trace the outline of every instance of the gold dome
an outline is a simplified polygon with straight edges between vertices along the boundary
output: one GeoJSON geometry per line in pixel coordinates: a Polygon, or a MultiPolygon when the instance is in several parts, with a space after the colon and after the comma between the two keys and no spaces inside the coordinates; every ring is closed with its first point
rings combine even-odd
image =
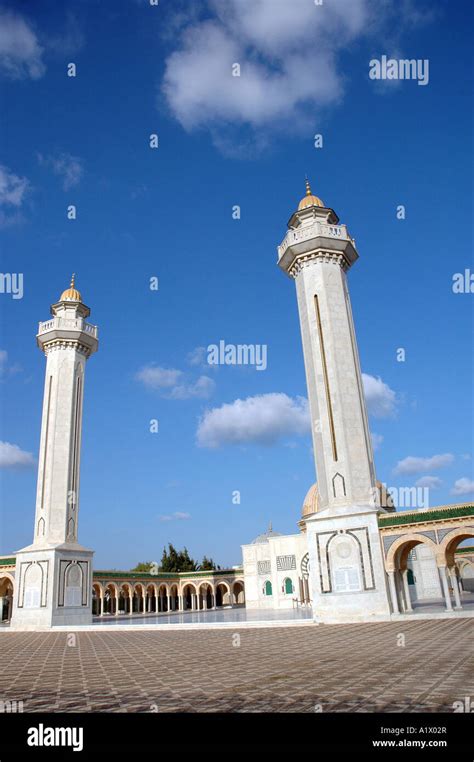
{"type": "Polygon", "coordinates": [[[313,514],[318,512],[319,508],[319,494],[316,482],[310,488],[307,493],[303,503],[302,512],[302,518],[305,518],[313,514]]]}
{"type": "Polygon", "coordinates": [[[59,301],[65,301],[82,302],[82,298],[80,293],[75,287],[75,274],[73,273],[71,280],[70,287],[63,292],[60,297],[59,301]]]}
{"type": "Polygon", "coordinates": [[[306,179],[306,192],[305,196],[301,200],[298,206],[298,211],[310,206],[314,206],[325,207],[324,202],[319,198],[312,194],[312,193],[308,179],[306,179]]]}

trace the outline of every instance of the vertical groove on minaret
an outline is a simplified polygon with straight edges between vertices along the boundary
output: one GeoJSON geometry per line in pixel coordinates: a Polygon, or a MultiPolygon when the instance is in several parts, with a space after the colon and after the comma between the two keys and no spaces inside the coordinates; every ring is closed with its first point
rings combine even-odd
{"type": "Polygon", "coordinates": [[[51,400],[52,380],[52,376],[49,376],[48,389],[47,403],[46,416],[46,423],[44,444],[43,461],[42,479],[41,492],[41,498],[40,507],[42,511],[44,507],[44,498],[45,482],[46,480],[45,475],[47,454],[48,448],[49,428],[50,412],[51,400]]]}
{"type": "Polygon", "coordinates": [[[73,494],[74,500],[74,505],[77,509],[77,493],[78,449],[78,443],[80,423],[81,381],[79,376],[76,381],[76,387],[73,434],[71,461],[71,471],[70,490],[73,494]]]}
{"type": "Polygon", "coordinates": [[[322,364],[328,413],[333,457],[334,461],[338,461],[338,458],[333,413],[329,384],[326,357],[324,341],[318,296],[315,294],[314,299],[318,330],[319,340],[321,351],[322,364]]]}
{"type": "Polygon", "coordinates": [[[360,406],[362,413],[362,424],[367,456],[369,464],[369,469],[371,481],[375,483],[375,470],[373,456],[373,450],[371,442],[370,433],[366,412],[366,406],[359,358],[357,346],[355,339],[355,330],[350,303],[350,299],[346,282],[344,280],[344,285],[346,309],[350,330],[350,338],[355,368],[355,374],[357,381],[357,385],[358,389],[360,406]]]}

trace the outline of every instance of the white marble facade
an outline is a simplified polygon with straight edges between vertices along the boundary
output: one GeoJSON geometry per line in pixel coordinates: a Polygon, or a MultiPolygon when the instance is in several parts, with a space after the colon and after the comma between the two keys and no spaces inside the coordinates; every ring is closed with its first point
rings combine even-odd
{"type": "Polygon", "coordinates": [[[245,582],[246,608],[272,608],[286,609],[293,608],[297,601],[304,604],[305,596],[309,605],[311,594],[309,585],[307,545],[303,534],[283,535],[270,530],[256,538],[252,543],[242,546],[245,582]]]}

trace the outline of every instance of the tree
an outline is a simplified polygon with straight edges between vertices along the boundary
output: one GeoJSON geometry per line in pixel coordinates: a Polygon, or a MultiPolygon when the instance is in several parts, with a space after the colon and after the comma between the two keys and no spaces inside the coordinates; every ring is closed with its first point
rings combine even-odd
{"type": "MultiPolygon", "coordinates": [[[[220,566],[215,563],[212,558],[204,556],[200,565],[190,556],[186,547],[179,551],[169,542],[168,549],[164,546],[161,561],[159,567],[160,572],[174,573],[181,572],[190,572],[199,570],[208,571],[219,570],[220,566]]],[[[150,573],[154,562],[139,562],[135,568],[131,570],[133,572],[150,573]]]]}
{"type": "Polygon", "coordinates": [[[147,562],[139,562],[132,570],[131,568],[131,572],[146,573],[150,573],[150,570],[153,564],[153,562],[149,561],[147,562]]]}
{"type": "Polygon", "coordinates": [[[197,568],[196,562],[190,557],[187,548],[185,548],[181,551],[177,551],[173,545],[169,542],[167,551],[164,547],[160,567],[160,571],[165,572],[184,572],[195,571],[197,568]]]}
{"type": "Polygon", "coordinates": [[[160,565],[159,570],[163,572],[173,572],[177,571],[177,554],[175,549],[172,544],[168,544],[169,552],[164,547],[160,565]]]}
{"type": "Polygon", "coordinates": [[[190,557],[186,546],[179,554],[180,571],[184,572],[195,571],[197,570],[197,565],[195,561],[190,557]]]}
{"type": "Polygon", "coordinates": [[[215,564],[215,563],[212,558],[208,559],[207,556],[204,556],[202,561],[200,565],[199,566],[199,570],[205,571],[208,570],[219,570],[220,566],[215,564]]]}

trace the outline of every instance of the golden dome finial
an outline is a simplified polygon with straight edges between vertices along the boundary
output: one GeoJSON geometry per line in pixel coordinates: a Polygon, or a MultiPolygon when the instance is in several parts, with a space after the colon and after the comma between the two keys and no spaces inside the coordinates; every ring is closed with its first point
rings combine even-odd
{"type": "Polygon", "coordinates": [[[63,292],[60,297],[59,301],[66,301],[81,302],[82,298],[80,293],[75,287],[75,273],[73,273],[71,277],[70,287],[63,292]]]}
{"type": "Polygon", "coordinates": [[[306,191],[305,195],[298,205],[298,211],[311,206],[325,207],[324,202],[319,198],[313,195],[308,178],[305,176],[305,181],[306,191]]]}

